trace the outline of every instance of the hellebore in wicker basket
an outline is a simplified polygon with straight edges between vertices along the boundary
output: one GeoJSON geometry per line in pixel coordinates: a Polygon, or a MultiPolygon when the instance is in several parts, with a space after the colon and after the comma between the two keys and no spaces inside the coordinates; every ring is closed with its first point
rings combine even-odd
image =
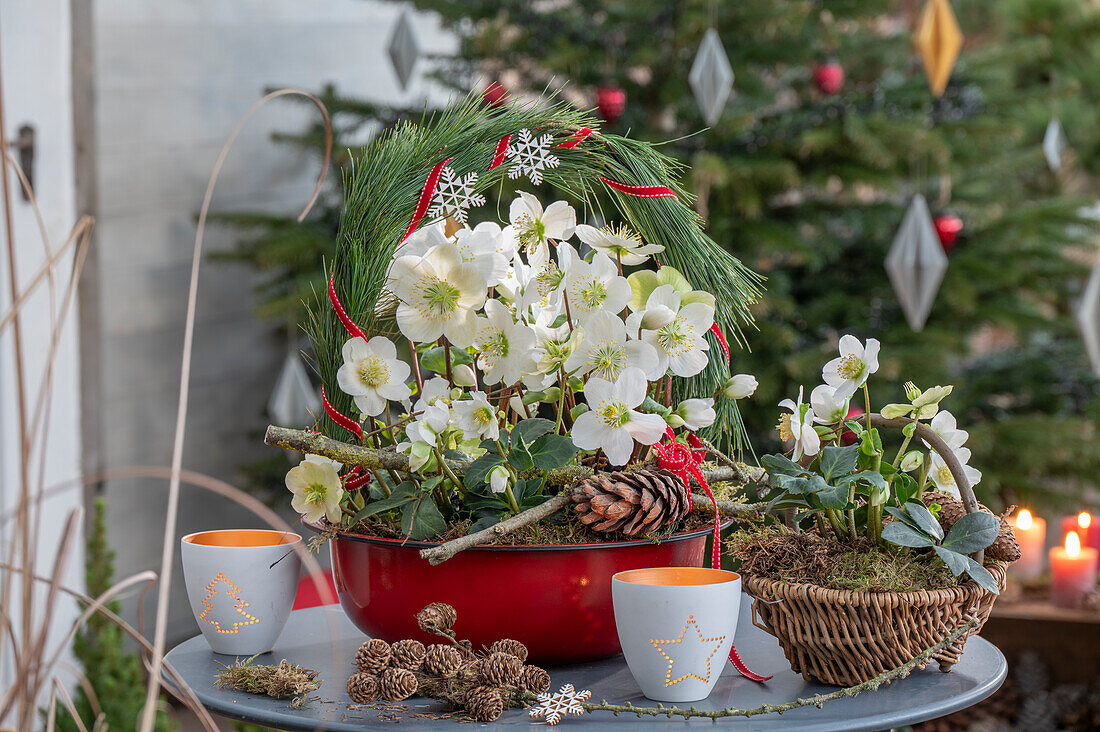
{"type": "MultiPolygon", "coordinates": [[[[792,452],[762,457],[770,481],[769,511],[783,515],[788,526],[802,534],[766,528],[748,529],[732,537],[732,554],[741,561],[744,584],[766,629],[776,635],[794,669],[815,680],[838,684],[857,683],[912,657],[960,619],[972,613],[983,624],[1003,584],[1007,567],[1021,554],[1008,523],[977,502],[972,488],[982,477],[969,463],[968,435],[940,404],[952,393],[951,385],[920,389],[911,382],[905,384],[906,403],[885,405],[879,413],[873,412],[868,380],[879,368],[879,342],[846,335],[840,339],[839,355],[823,367],[823,384],[813,389],[808,405],[800,388],[797,401],[784,400],[778,431],[792,452]],[[856,643],[843,624],[868,621],[884,630],[866,643],[856,643]],[[861,394],[865,414],[848,420],[851,399],[861,394]],[[800,637],[793,627],[815,627],[827,637],[800,637]],[[840,594],[851,614],[838,615],[834,606],[840,594]],[[896,445],[888,454],[883,434],[896,445]],[[882,613],[895,615],[884,627],[882,613]],[[782,602],[797,595],[803,602],[782,602]]],[[[945,671],[959,658],[966,636],[934,656],[945,671]]]]}
{"type": "Polygon", "coordinates": [[[448,642],[425,646],[417,640],[401,640],[391,644],[379,639],[371,639],[362,644],[355,656],[356,671],[347,679],[346,690],[353,703],[370,704],[380,699],[391,702],[403,700],[415,695],[443,700],[464,711],[470,718],[483,722],[495,721],[506,708],[529,706],[531,694],[545,693],[551,684],[548,672],[537,666],[526,664],[527,649],[521,642],[502,638],[478,653],[468,641],[457,639],[452,629],[458,615],[453,606],[435,601],[417,613],[418,626],[426,632],[441,636],[448,642]]]}

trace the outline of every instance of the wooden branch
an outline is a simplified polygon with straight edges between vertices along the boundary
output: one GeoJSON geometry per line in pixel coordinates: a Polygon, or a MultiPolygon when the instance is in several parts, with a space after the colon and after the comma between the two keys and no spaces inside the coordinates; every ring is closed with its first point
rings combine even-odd
{"type": "MultiPolygon", "coordinates": [[[[614,704],[603,701],[596,703],[583,703],[582,707],[588,712],[607,711],[617,716],[623,713],[634,714],[640,717],[647,716],[671,718],[675,716],[684,718],[701,717],[714,720],[725,717],[750,717],[764,714],[781,713],[805,706],[821,707],[824,703],[843,698],[853,697],[865,691],[871,691],[892,680],[908,676],[913,670],[929,661],[936,653],[950,645],[979,624],[977,618],[970,618],[937,643],[923,651],[908,662],[859,684],[830,692],[779,704],[765,704],[752,708],[729,708],[717,710],[703,710],[693,707],[686,709],[674,706],[639,707],[630,703],[614,704]]],[[[532,694],[528,700],[532,705],[535,701],[532,694]]]]}
{"type": "MultiPolygon", "coordinates": [[[[974,491],[968,480],[962,464],[948,444],[927,425],[917,421],[914,434],[925,442],[939,454],[950,471],[960,492],[961,499],[968,512],[975,513],[980,511],[974,491]]],[[[871,427],[877,427],[901,429],[913,423],[912,419],[905,417],[888,419],[877,413],[870,415],[871,427]]],[[[980,550],[971,555],[979,564],[983,564],[984,550],[980,550]]],[[[866,427],[867,420],[865,415],[859,415],[853,419],[866,427]]]]}

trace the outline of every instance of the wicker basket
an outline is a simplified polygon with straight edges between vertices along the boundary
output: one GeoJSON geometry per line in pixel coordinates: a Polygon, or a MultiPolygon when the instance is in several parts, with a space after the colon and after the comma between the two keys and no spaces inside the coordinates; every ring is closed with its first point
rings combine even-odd
{"type": "MultiPolygon", "coordinates": [[[[832,590],[809,584],[793,584],[743,574],[743,588],[753,598],[752,613],[755,626],[776,637],[792,669],[810,681],[845,686],[858,684],[908,662],[973,617],[978,619],[978,626],[932,657],[945,673],[960,659],[968,635],[978,632],[988,618],[997,596],[971,582],[945,589],[904,593],[832,590]]],[[[969,512],[979,509],[971,486],[952,455],[947,461],[969,512]]],[[[922,423],[915,433],[942,455],[950,449],[922,423]]],[[[911,420],[900,418],[894,421],[873,413],[870,424],[875,427],[902,427],[911,420]]],[[[997,561],[986,566],[1003,592],[1007,565],[997,561]]]]}
{"type": "MultiPolygon", "coordinates": [[[[948,671],[961,655],[968,635],[977,632],[989,617],[996,597],[973,582],[946,589],[903,593],[831,590],[808,584],[793,584],[742,574],[744,590],[753,598],[752,611],[754,625],[776,637],[792,669],[810,681],[846,686],[860,683],[908,662],[924,650],[940,641],[962,623],[975,616],[979,622],[976,628],[933,656],[942,671],[948,671]]],[[[1005,564],[999,563],[987,566],[1003,591],[1005,584],[1005,564]]]]}

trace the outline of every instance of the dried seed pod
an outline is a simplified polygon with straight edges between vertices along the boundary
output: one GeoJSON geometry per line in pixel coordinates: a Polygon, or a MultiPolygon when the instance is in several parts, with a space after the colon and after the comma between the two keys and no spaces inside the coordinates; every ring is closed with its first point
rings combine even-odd
{"type": "Polygon", "coordinates": [[[450,646],[439,644],[434,644],[427,647],[422,667],[424,671],[430,674],[442,677],[448,677],[454,675],[463,664],[463,656],[459,651],[450,646]]]}
{"type": "Polygon", "coordinates": [[[362,644],[356,653],[355,660],[358,671],[377,674],[389,665],[392,655],[390,644],[380,639],[374,638],[362,644]]]}
{"type": "Polygon", "coordinates": [[[522,668],[522,662],[514,656],[506,653],[494,652],[480,662],[480,676],[484,683],[495,686],[515,686],[519,681],[522,668]]]}
{"type": "Polygon", "coordinates": [[[528,654],[528,650],[524,644],[518,641],[511,639],[500,639],[493,643],[488,651],[504,653],[514,656],[522,662],[526,661],[528,654]]]}
{"type": "Polygon", "coordinates": [[[531,665],[523,666],[517,688],[537,694],[545,693],[549,688],[551,681],[549,673],[545,670],[539,667],[531,665]]]}
{"type": "Polygon", "coordinates": [[[417,621],[419,626],[423,631],[437,634],[451,629],[457,619],[457,611],[451,605],[440,602],[432,602],[419,611],[417,615],[417,621]]]}
{"type": "Polygon", "coordinates": [[[346,690],[348,695],[352,701],[358,704],[368,704],[372,703],[377,699],[379,692],[379,680],[376,675],[368,673],[358,672],[349,677],[346,684],[346,690]]]}
{"type": "Polygon", "coordinates": [[[485,722],[495,721],[501,716],[504,706],[500,692],[496,689],[486,686],[473,687],[466,695],[465,708],[469,715],[478,721],[485,722]]]}
{"type": "Polygon", "coordinates": [[[420,669],[426,654],[426,648],[421,642],[411,639],[405,639],[396,642],[391,646],[392,656],[392,663],[395,667],[415,671],[420,669]]]}
{"type": "Polygon", "coordinates": [[[390,667],[386,669],[379,678],[379,693],[382,698],[388,701],[401,701],[416,694],[418,687],[416,675],[410,670],[390,667]]]}

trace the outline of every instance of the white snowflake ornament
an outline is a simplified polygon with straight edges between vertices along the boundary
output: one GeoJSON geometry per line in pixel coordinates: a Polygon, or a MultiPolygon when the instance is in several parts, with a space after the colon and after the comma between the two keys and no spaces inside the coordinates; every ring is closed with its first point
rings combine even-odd
{"type": "Polygon", "coordinates": [[[508,172],[508,178],[515,179],[525,174],[533,185],[539,185],[542,180],[542,171],[555,168],[560,164],[560,160],[549,152],[553,142],[553,136],[549,132],[536,138],[529,129],[521,129],[517,134],[518,141],[514,141],[508,146],[506,159],[513,163],[508,172]]]}
{"type": "Polygon", "coordinates": [[[472,207],[484,205],[486,201],[484,196],[474,192],[478,177],[477,173],[469,173],[461,177],[448,166],[442,169],[440,178],[428,212],[429,217],[440,218],[449,215],[464,225],[467,221],[467,210],[472,207]]]}
{"type": "Polygon", "coordinates": [[[570,715],[579,716],[586,713],[581,703],[590,699],[591,692],[587,690],[576,691],[572,684],[565,684],[557,694],[542,693],[537,696],[538,704],[529,710],[529,716],[534,719],[543,718],[550,725],[555,725],[565,716],[570,715]]]}

